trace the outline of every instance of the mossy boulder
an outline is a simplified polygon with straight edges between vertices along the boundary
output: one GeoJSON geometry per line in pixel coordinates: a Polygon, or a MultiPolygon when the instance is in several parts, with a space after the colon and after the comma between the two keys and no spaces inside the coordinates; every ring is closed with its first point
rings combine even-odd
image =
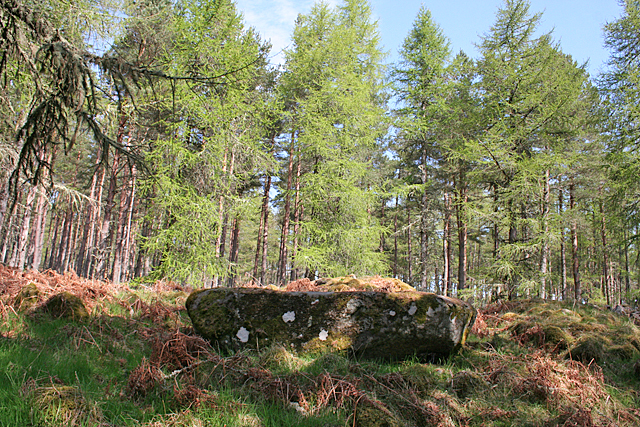
{"type": "Polygon", "coordinates": [[[75,320],[83,320],[89,317],[89,313],[84,303],[81,298],[68,292],[63,292],[53,296],[46,301],[43,308],[45,312],[49,313],[52,317],[57,318],[63,317],[75,320]]]}
{"type": "Polygon", "coordinates": [[[14,310],[21,312],[26,312],[32,310],[37,305],[40,295],[40,293],[35,283],[31,282],[22,287],[18,293],[15,297],[13,304],[14,310]]]}
{"type": "Polygon", "coordinates": [[[470,305],[460,300],[417,291],[395,292],[352,291],[342,292],[284,292],[258,288],[214,288],[192,292],[185,303],[194,327],[198,333],[224,349],[237,350],[248,348],[264,348],[278,343],[301,352],[350,351],[360,357],[376,359],[398,360],[416,355],[421,358],[448,355],[458,350],[464,343],[471,326],[475,320],[476,310],[470,305]]]}

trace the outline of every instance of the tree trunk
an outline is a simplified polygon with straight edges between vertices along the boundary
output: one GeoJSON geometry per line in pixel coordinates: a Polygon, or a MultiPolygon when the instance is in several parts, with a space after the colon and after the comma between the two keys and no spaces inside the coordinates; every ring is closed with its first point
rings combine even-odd
{"type": "Polygon", "coordinates": [[[24,208],[24,212],[20,229],[17,240],[16,250],[12,256],[12,262],[10,265],[21,270],[24,268],[28,249],[30,226],[32,216],[33,204],[37,191],[37,186],[30,186],[26,198],[24,208]]]}
{"type": "Polygon", "coordinates": [[[412,246],[412,231],[411,212],[411,208],[407,199],[406,211],[407,209],[407,271],[407,278],[406,282],[409,284],[413,284],[413,268],[412,270],[413,265],[412,246]]]}
{"type": "Polygon", "coordinates": [[[115,247],[112,271],[112,282],[116,284],[120,283],[123,275],[123,271],[126,271],[129,257],[129,242],[131,222],[135,198],[136,182],[136,170],[135,166],[131,166],[129,170],[129,175],[126,187],[122,189],[120,197],[120,207],[118,213],[118,217],[117,226],[114,233],[115,237],[115,247]]]}
{"type": "Polygon", "coordinates": [[[542,238],[541,259],[540,269],[541,279],[540,297],[543,299],[547,299],[547,284],[549,251],[548,238],[549,228],[548,221],[550,205],[550,193],[549,180],[550,174],[548,168],[545,172],[545,181],[543,185],[542,210],[543,234],[542,238]]]}
{"type": "Polygon", "coordinates": [[[452,220],[451,207],[451,196],[448,191],[445,190],[444,195],[444,213],[443,236],[443,275],[442,294],[448,296],[451,292],[451,269],[452,259],[451,236],[451,224],[452,220]]]}
{"type": "Polygon", "coordinates": [[[456,202],[456,216],[458,227],[458,296],[461,290],[465,289],[467,285],[467,220],[465,217],[465,208],[468,200],[467,189],[467,182],[464,170],[464,166],[459,164],[460,172],[457,184],[456,195],[458,199],[456,202]]]}
{"type": "Polygon", "coordinates": [[[298,250],[300,222],[302,218],[304,208],[300,201],[300,189],[301,167],[302,160],[298,150],[298,156],[295,189],[294,216],[293,244],[292,248],[291,261],[292,266],[290,280],[293,281],[297,280],[299,276],[299,270],[296,264],[296,259],[298,250]]]}
{"type": "MultiPolygon", "coordinates": [[[[566,238],[565,226],[562,223],[561,228],[560,251],[560,259],[561,281],[561,290],[562,300],[566,300],[568,295],[567,288],[568,287],[567,280],[566,248],[565,242],[566,238]]],[[[562,216],[564,212],[563,203],[563,192],[561,188],[558,194],[558,198],[559,214],[562,216]]]]}
{"type": "Polygon", "coordinates": [[[228,281],[228,287],[234,287],[236,283],[237,266],[239,251],[239,242],[240,220],[239,216],[233,220],[232,225],[232,234],[231,238],[229,258],[230,270],[228,281]]]}
{"type": "Polygon", "coordinates": [[[115,204],[114,201],[117,187],[118,176],[117,178],[120,158],[119,152],[115,151],[112,166],[110,172],[109,186],[107,196],[104,205],[104,211],[97,241],[95,269],[94,272],[99,278],[106,278],[106,273],[108,270],[108,258],[110,254],[110,243],[112,235],[111,228],[111,218],[113,209],[115,204]]]}
{"type": "Polygon", "coordinates": [[[293,163],[293,157],[295,138],[295,131],[292,133],[289,154],[286,191],[284,195],[285,201],[282,226],[277,277],[277,285],[283,285],[285,278],[288,254],[287,253],[287,245],[289,233],[290,221],[290,196],[292,185],[293,163]]]}
{"type": "Polygon", "coordinates": [[[394,278],[398,278],[398,212],[399,196],[396,195],[395,199],[394,222],[394,251],[393,260],[392,273],[394,278]]]}
{"type": "Polygon", "coordinates": [[[267,259],[268,247],[269,219],[269,210],[268,201],[271,183],[271,177],[269,173],[268,178],[268,185],[265,189],[265,193],[267,197],[266,204],[263,205],[264,213],[264,221],[262,241],[262,251],[261,258],[262,260],[260,272],[260,283],[264,285],[268,281],[266,280],[268,257],[267,259]]]}
{"type": "Polygon", "coordinates": [[[41,265],[45,231],[48,209],[48,203],[46,199],[46,193],[44,188],[42,188],[39,194],[36,210],[36,217],[34,227],[34,241],[32,253],[33,255],[31,266],[32,270],[39,270],[41,265]]]}
{"type": "Polygon", "coordinates": [[[95,228],[98,218],[100,206],[100,201],[98,195],[101,194],[104,178],[104,168],[99,165],[99,161],[100,155],[98,155],[97,166],[92,178],[89,196],[90,199],[85,211],[85,221],[81,243],[76,262],[76,269],[78,274],[84,277],[88,276],[92,256],[95,233],[95,228]]]}
{"type": "Polygon", "coordinates": [[[260,257],[262,245],[263,229],[264,225],[265,207],[265,200],[268,206],[268,202],[267,181],[270,180],[268,172],[265,176],[263,197],[261,209],[260,214],[260,219],[259,226],[257,234],[257,238],[253,269],[252,274],[252,279],[257,286],[262,284],[259,278],[259,273],[260,257]]]}
{"type": "Polygon", "coordinates": [[[571,236],[572,242],[572,268],[574,283],[574,298],[577,303],[581,302],[581,287],[579,271],[578,243],[577,222],[575,208],[575,191],[573,181],[569,185],[569,195],[570,209],[572,212],[571,236]]]}
{"type": "Polygon", "coordinates": [[[602,282],[603,286],[603,290],[606,296],[607,304],[611,306],[614,298],[610,284],[608,244],[607,237],[607,232],[606,219],[604,211],[603,202],[600,200],[599,205],[601,217],[601,225],[600,229],[602,246],[603,264],[602,270],[603,278],[602,282]]]}
{"type": "Polygon", "coordinates": [[[629,255],[628,232],[628,228],[625,222],[624,227],[624,245],[623,249],[624,253],[624,260],[625,276],[624,274],[625,282],[625,294],[626,302],[628,303],[632,302],[630,300],[631,293],[630,295],[631,288],[630,290],[630,272],[629,255]]]}
{"type": "Polygon", "coordinates": [[[422,177],[423,191],[421,207],[421,249],[420,254],[421,276],[421,289],[423,290],[427,288],[428,273],[428,264],[427,260],[428,254],[428,203],[427,184],[428,180],[427,163],[427,156],[426,147],[423,147],[422,158],[422,163],[423,175],[422,177]]]}

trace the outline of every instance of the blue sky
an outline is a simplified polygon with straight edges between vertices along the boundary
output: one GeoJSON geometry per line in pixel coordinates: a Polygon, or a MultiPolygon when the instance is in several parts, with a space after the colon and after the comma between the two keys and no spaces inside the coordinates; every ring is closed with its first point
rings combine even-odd
{"type": "MultiPolygon", "coordinates": [[[[410,28],[422,3],[431,10],[433,19],[438,23],[451,42],[452,52],[457,53],[460,49],[475,58],[478,54],[474,44],[479,42],[482,35],[488,32],[495,20],[496,11],[503,1],[498,0],[370,0],[373,8],[374,18],[378,20],[383,47],[390,55],[388,61],[392,63],[397,57],[397,51],[410,28]]],[[[541,27],[542,32],[553,30],[554,39],[560,42],[563,51],[571,55],[580,63],[589,60],[588,71],[594,76],[601,70],[609,52],[603,47],[603,25],[619,17],[623,11],[618,0],[530,0],[532,12],[543,12],[541,27]]],[[[309,12],[314,0],[236,0],[237,7],[244,15],[247,24],[256,28],[263,38],[272,40],[274,55],[290,44],[290,38],[297,14],[309,12]]],[[[282,55],[273,57],[273,62],[282,62],[282,55]]],[[[330,5],[339,4],[340,0],[327,0],[330,5]]]]}

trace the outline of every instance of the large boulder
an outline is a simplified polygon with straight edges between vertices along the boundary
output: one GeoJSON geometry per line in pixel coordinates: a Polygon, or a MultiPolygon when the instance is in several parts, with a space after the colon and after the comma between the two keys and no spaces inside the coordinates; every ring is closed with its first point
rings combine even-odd
{"type": "Polygon", "coordinates": [[[415,355],[423,359],[435,356],[445,356],[457,350],[464,344],[466,336],[475,319],[476,311],[471,305],[460,300],[419,291],[386,292],[364,291],[326,292],[286,292],[261,288],[215,288],[192,292],[185,303],[194,328],[201,335],[226,350],[240,350],[246,348],[263,348],[277,343],[286,345],[301,352],[320,352],[328,350],[348,350],[360,357],[398,360],[415,355]]]}

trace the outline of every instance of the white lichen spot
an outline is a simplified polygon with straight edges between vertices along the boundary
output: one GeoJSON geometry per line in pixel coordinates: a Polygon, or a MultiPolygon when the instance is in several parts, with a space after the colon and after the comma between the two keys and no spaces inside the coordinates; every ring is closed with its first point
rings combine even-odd
{"type": "Polygon", "coordinates": [[[293,322],[295,319],[295,313],[294,311],[291,311],[284,313],[282,316],[283,321],[286,323],[293,322]]]}
{"type": "Polygon", "coordinates": [[[328,336],[328,331],[322,329],[319,334],[319,338],[322,342],[323,341],[327,340],[328,336]]]}
{"type": "Polygon", "coordinates": [[[239,330],[236,335],[239,340],[243,343],[244,343],[248,342],[249,338],[249,332],[246,328],[242,327],[239,330]]]}
{"type": "Polygon", "coordinates": [[[314,305],[318,303],[319,301],[319,299],[314,300],[311,304],[312,305],[314,305]]]}
{"type": "Polygon", "coordinates": [[[389,313],[389,315],[393,317],[394,316],[396,315],[396,312],[392,310],[390,310],[389,313]]]}
{"type": "Polygon", "coordinates": [[[358,308],[362,305],[361,301],[357,299],[352,299],[347,302],[346,307],[346,313],[348,314],[352,314],[356,312],[358,308]]]}
{"type": "Polygon", "coordinates": [[[417,307],[415,304],[412,304],[409,309],[408,312],[409,315],[412,316],[416,313],[418,308],[417,307]]]}
{"type": "Polygon", "coordinates": [[[308,328],[312,326],[312,316],[309,316],[308,323],[307,321],[307,326],[308,328]]]}
{"type": "Polygon", "coordinates": [[[431,317],[435,314],[435,310],[434,310],[430,307],[429,306],[427,313],[427,317],[431,317]]]}

